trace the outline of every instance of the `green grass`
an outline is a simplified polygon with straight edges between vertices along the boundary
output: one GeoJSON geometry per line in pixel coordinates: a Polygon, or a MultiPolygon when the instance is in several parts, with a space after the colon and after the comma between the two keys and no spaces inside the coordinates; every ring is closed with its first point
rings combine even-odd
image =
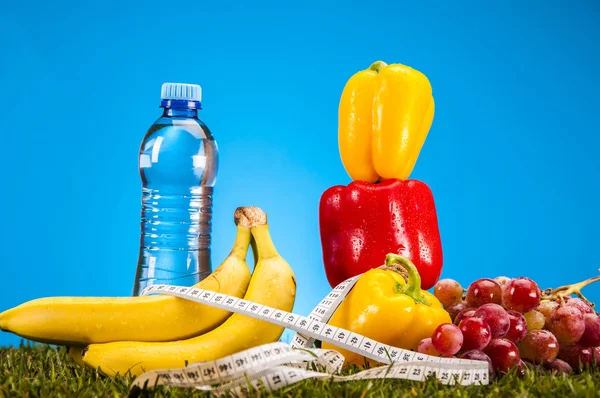
{"type": "MultiPolygon", "coordinates": [[[[528,397],[600,397],[600,370],[596,369],[573,375],[553,375],[544,371],[529,370],[521,377],[510,374],[487,386],[445,386],[432,379],[422,383],[399,380],[379,380],[341,383],[333,383],[326,381],[309,380],[272,393],[273,397],[438,397],[528,397]]],[[[67,355],[64,348],[56,349],[45,345],[35,344],[12,348],[4,347],[0,348],[0,397],[121,397],[128,395],[131,379],[105,377],[92,370],[79,368],[67,355]]],[[[208,397],[208,394],[190,389],[169,388],[161,386],[142,395],[152,397],[208,397]]],[[[256,394],[256,396],[264,396],[268,394],[256,394]]]]}

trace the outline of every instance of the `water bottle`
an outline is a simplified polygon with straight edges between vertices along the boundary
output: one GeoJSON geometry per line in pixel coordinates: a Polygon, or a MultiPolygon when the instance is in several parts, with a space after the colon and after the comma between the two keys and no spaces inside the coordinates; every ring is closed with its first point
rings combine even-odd
{"type": "Polygon", "coordinates": [[[218,165],[218,150],[216,142],[209,129],[198,117],[198,112],[201,108],[201,87],[193,84],[167,83],[162,85],[161,99],[162,115],[148,130],[142,142],[139,152],[139,170],[142,182],[141,234],[139,255],[133,294],[138,295],[146,287],[152,284],[170,284],[191,286],[204,278],[212,272],[210,249],[213,188],[215,184],[218,165]]]}

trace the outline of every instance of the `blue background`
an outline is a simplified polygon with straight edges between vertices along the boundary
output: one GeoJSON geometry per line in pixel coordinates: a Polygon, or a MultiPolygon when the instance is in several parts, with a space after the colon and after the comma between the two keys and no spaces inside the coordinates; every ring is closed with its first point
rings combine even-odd
{"type": "MultiPolygon", "coordinates": [[[[231,216],[238,205],[258,205],[268,213],[273,241],[297,274],[298,292],[295,312],[306,315],[329,290],[323,269],[318,224],[318,201],[325,188],[350,181],[340,161],[337,143],[337,103],[346,80],[376,60],[408,64],[425,73],[432,83],[436,104],[435,121],[411,177],[425,181],[434,191],[444,249],[444,275],[466,284],[480,277],[528,275],[543,288],[578,281],[598,274],[599,207],[599,110],[600,8],[595,1],[465,2],[363,2],[343,5],[313,1],[296,2],[264,1],[182,2],[145,2],[0,2],[0,126],[2,183],[0,189],[1,311],[42,295],[130,295],[138,254],[141,189],[136,156],[145,130],[159,115],[160,85],[167,80],[202,84],[205,110],[200,115],[217,137],[221,157],[214,208],[213,262],[217,264],[229,253],[235,231],[231,216]]],[[[584,289],[591,300],[600,300],[600,284],[584,289]]],[[[0,332],[0,344],[18,344],[20,338],[0,332]]]]}

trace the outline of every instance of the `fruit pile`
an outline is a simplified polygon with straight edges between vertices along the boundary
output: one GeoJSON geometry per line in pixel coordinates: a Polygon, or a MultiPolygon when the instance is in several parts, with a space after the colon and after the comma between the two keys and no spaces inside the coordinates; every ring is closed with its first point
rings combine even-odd
{"type": "Polygon", "coordinates": [[[567,373],[579,370],[596,362],[600,363],[600,318],[592,306],[580,292],[580,288],[599,279],[595,278],[576,284],[542,292],[534,280],[523,277],[514,278],[498,277],[494,279],[482,278],[471,283],[466,290],[454,279],[442,279],[435,284],[434,293],[450,315],[453,323],[445,323],[437,327],[432,336],[421,340],[418,347],[419,352],[430,355],[488,361],[490,374],[504,374],[515,368],[519,371],[529,364],[567,373]],[[581,297],[571,297],[572,292],[581,297]]]}
{"type": "MultiPolygon", "coordinates": [[[[136,376],[151,370],[183,367],[188,363],[213,360],[257,346],[277,341],[284,331],[283,327],[264,321],[169,295],[125,297],[49,297],[32,300],[0,313],[0,330],[11,332],[30,340],[69,347],[69,355],[77,364],[97,369],[109,376],[129,374],[136,376]]],[[[192,287],[230,296],[287,311],[292,311],[296,295],[296,283],[293,271],[287,262],[279,255],[269,234],[266,213],[256,207],[241,207],[235,210],[234,220],[238,230],[230,255],[210,275],[192,287]],[[255,258],[254,270],[251,275],[246,259],[250,246],[255,258]]],[[[208,299],[211,293],[204,291],[203,296],[208,299]]]]}

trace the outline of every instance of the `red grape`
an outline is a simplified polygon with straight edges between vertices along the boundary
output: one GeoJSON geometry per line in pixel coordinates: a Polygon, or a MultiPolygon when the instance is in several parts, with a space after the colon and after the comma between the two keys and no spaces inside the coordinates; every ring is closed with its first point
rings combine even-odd
{"type": "Polygon", "coordinates": [[[600,365],[600,347],[594,347],[592,351],[593,361],[598,365],[600,365]]]}
{"type": "Polygon", "coordinates": [[[466,301],[460,301],[450,304],[446,309],[450,316],[453,321],[460,312],[468,308],[466,301]]]}
{"type": "Polygon", "coordinates": [[[559,352],[559,344],[555,336],[550,332],[546,330],[533,330],[527,334],[527,336],[519,343],[518,347],[522,358],[536,363],[547,362],[552,362],[557,356],[559,352]]]}
{"type": "Polygon", "coordinates": [[[546,322],[545,316],[540,312],[536,310],[532,310],[525,313],[524,315],[527,325],[527,331],[538,330],[543,329],[546,322]]]}
{"type": "Polygon", "coordinates": [[[555,301],[551,301],[545,300],[540,303],[536,309],[538,311],[542,313],[546,319],[546,324],[549,320],[552,312],[558,307],[558,303],[555,301]]]}
{"type": "Polygon", "coordinates": [[[483,278],[472,283],[468,288],[466,294],[466,300],[469,306],[476,307],[489,303],[501,304],[502,290],[499,284],[491,279],[487,278],[483,278]]]}
{"type": "Polygon", "coordinates": [[[510,326],[510,319],[507,312],[498,304],[489,303],[483,305],[477,309],[474,316],[480,318],[490,326],[491,332],[493,338],[502,337],[507,333],[510,326]]]}
{"type": "Polygon", "coordinates": [[[553,312],[547,325],[547,327],[556,337],[561,344],[570,344],[575,343],[580,340],[585,330],[585,323],[583,315],[577,308],[565,305],[559,305],[553,312]]]}
{"type": "Polygon", "coordinates": [[[458,358],[466,359],[484,361],[488,362],[488,368],[489,376],[491,377],[494,373],[494,368],[491,360],[483,351],[477,350],[470,350],[465,352],[458,358]]]}
{"type": "Polygon", "coordinates": [[[456,281],[452,279],[441,279],[435,284],[434,289],[434,294],[443,305],[445,307],[447,307],[453,303],[461,300],[463,295],[463,287],[456,281]]]}
{"type": "Polygon", "coordinates": [[[572,373],[572,367],[566,362],[560,359],[557,358],[553,361],[548,363],[544,363],[544,367],[549,370],[553,372],[560,373],[572,373]]]}
{"type": "Polygon", "coordinates": [[[462,319],[458,326],[462,333],[463,337],[463,350],[481,350],[487,346],[491,339],[491,331],[490,326],[481,319],[473,317],[462,319]]]}
{"type": "Polygon", "coordinates": [[[591,364],[594,357],[593,353],[594,349],[589,347],[585,347],[578,344],[567,344],[563,345],[560,345],[558,357],[559,358],[565,361],[574,369],[578,369],[582,366],[586,366],[591,364]]]}
{"type": "Polygon", "coordinates": [[[593,313],[593,310],[591,306],[581,299],[579,298],[573,298],[565,302],[565,305],[570,306],[572,306],[578,309],[584,314],[589,313],[593,313]]]}
{"type": "Polygon", "coordinates": [[[515,344],[508,339],[500,338],[495,338],[490,341],[487,347],[483,350],[485,354],[489,356],[496,371],[504,373],[508,372],[513,367],[519,365],[520,359],[519,351],[515,344]]]}
{"type": "Polygon", "coordinates": [[[522,340],[526,336],[527,332],[527,324],[525,318],[521,313],[514,311],[507,311],[510,323],[508,331],[504,337],[516,343],[522,340]]]}
{"type": "Polygon", "coordinates": [[[418,345],[417,351],[424,354],[439,357],[440,353],[437,351],[433,345],[432,340],[431,338],[426,338],[422,340],[421,341],[418,345]]]}
{"type": "Polygon", "coordinates": [[[473,317],[475,315],[476,309],[472,308],[468,308],[458,313],[454,319],[454,324],[457,325],[464,319],[469,317],[473,317]]]}
{"type": "Polygon", "coordinates": [[[585,330],[578,343],[582,345],[587,346],[593,347],[600,346],[600,317],[593,313],[586,313],[584,316],[585,330]]]}
{"type": "Polygon", "coordinates": [[[537,284],[529,278],[520,277],[518,278],[514,278],[505,285],[502,294],[502,302],[505,308],[523,313],[534,309],[539,305],[541,297],[541,292],[537,284]]]}
{"type": "Polygon", "coordinates": [[[446,323],[438,326],[434,332],[432,338],[432,342],[436,350],[443,356],[451,356],[457,353],[461,348],[463,344],[463,336],[461,330],[455,325],[450,323],[446,323]]]}

